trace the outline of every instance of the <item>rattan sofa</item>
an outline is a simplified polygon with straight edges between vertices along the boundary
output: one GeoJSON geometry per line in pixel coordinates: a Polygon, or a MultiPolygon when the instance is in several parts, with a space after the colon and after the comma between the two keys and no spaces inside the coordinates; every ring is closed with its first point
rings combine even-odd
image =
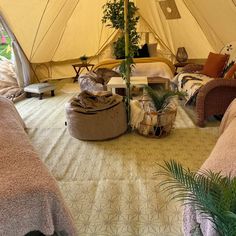
{"type": "Polygon", "coordinates": [[[230,79],[228,80],[220,78],[218,78],[209,82],[205,85],[201,87],[197,96],[196,103],[197,125],[201,127],[203,127],[207,118],[214,115],[223,115],[231,102],[236,98],[236,80],[234,79],[230,79]]]}
{"type": "MultiPolygon", "coordinates": [[[[202,70],[203,66],[197,65],[187,65],[174,79],[177,85],[178,89],[182,88],[182,82],[180,78],[187,80],[189,78],[196,82],[193,82],[188,88],[190,92],[193,86],[198,83],[198,80],[206,81],[200,88],[196,93],[192,93],[192,95],[196,95],[195,100],[196,98],[196,105],[195,109],[196,113],[196,124],[201,127],[203,127],[207,118],[214,115],[223,115],[229,105],[236,96],[236,79],[231,79],[219,78],[212,78],[208,77],[199,73],[202,70]]],[[[236,59],[236,42],[232,42],[227,44],[226,44],[220,52],[222,54],[228,54],[229,56],[228,64],[226,66],[227,68],[231,64],[235,63],[236,59]]],[[[185,92],[187,90],[180,90],[185,92]]]]}

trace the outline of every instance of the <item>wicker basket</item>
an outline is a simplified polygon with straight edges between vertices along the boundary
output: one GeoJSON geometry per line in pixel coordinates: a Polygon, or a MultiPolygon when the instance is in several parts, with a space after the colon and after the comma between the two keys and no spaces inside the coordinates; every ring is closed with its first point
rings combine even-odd
{"type": "Polygon", "coordinates": [[[175,103],[174,102],[170,102],[162,111],[158,112],[155,111],[155,108],[151,100],[148,96],[143,96],[140,102],[145,112],[143,121],[139,124],[138,130],[139,134],[150,137],[154,138],[158,138],[166,136],[170,133],[173,127],[177,112],[177,108],[175,103]]]}

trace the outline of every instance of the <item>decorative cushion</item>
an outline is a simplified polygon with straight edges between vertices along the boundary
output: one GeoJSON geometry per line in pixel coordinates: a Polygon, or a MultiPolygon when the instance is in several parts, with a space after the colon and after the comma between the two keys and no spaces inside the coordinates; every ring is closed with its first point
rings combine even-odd
{"type": "Polygon", "coordinates": [[[157,52],[157,43],[152,43],[154,44],[147,44],[148,48],[149,56],[152,57],[157,57],[158,53],[157,52]]]}
{"type": "Polygon", "coordinates": [[[137,58],[150,57],[148,49],[148,45],[146,44],[144,44],[141,49],[138,49],[138,54],[133,57],[137,58]]]}
{"type": "Polygon", "coordinates": [[[229,57],[228,55],[218,54],[217,54],[210,52],[208,56],[207,60],[204,66],[202,73],[210,77],[221,77],[223,72],[223,70],[227,63],[229,57]]]}
{"type": "Polygon", "coordinates": [[[236,79],[236,64],[232,65],[231,67],[225,75],[224,78],[226,79],[230,79],[232,78],[236,79]]]}

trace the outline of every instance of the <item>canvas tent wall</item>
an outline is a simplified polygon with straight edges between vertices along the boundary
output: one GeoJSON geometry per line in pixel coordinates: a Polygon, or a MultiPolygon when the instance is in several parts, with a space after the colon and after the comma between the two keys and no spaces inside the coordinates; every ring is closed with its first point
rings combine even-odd
{"type": "MultiPolygon", "coordinates": [[[[106,27],[101,23],[102,14],[102,7],[106,2],[106,0],[24,0],[18,1],[0,0],[0,9],[1,13],[11,29],[29,60],[32,64],[39,63],[48,63],[53,66],[52,73],[52,78],[60,78],[74,76],[74,71],[70,65],[77,60],[82,55],[93,56],[102,51],[101,49],[111,42],[114,36],[113,30],[106,27]]],[[[179,46],[184,46],[187,50],[190,58],[204,58],[208,55],[209,51],[219,51],[224,44],[228,42],[236,39],[236,32],[233,25],[236,21],[236,8],[233,0],[175,0],[179,13],[181,18],[175,19],[167,20],[160,6],[160,2],[166,1],[168,5],[172,0],[136,0],[135,2],[139,10],[140,14],[146,23],[146,27],[156,35],[174,54],[179,46]]]]}

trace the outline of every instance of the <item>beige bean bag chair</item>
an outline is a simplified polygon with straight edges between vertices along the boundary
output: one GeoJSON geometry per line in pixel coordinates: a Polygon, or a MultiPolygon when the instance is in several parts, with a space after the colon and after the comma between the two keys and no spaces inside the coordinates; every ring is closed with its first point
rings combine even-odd
{"type": "Polygon", "coordinates": [[[71,99],[66,105],[66,114],[68,129],[70,134],[75,138],[82,140],[104,140],[114,138],[126,132],[127,128],[127,119],[125,105],[121,96],[117,95],[113,95],[109,92],[104,92],[92,93],[87,91],[83,91],[80,95],[71,99]]]}

